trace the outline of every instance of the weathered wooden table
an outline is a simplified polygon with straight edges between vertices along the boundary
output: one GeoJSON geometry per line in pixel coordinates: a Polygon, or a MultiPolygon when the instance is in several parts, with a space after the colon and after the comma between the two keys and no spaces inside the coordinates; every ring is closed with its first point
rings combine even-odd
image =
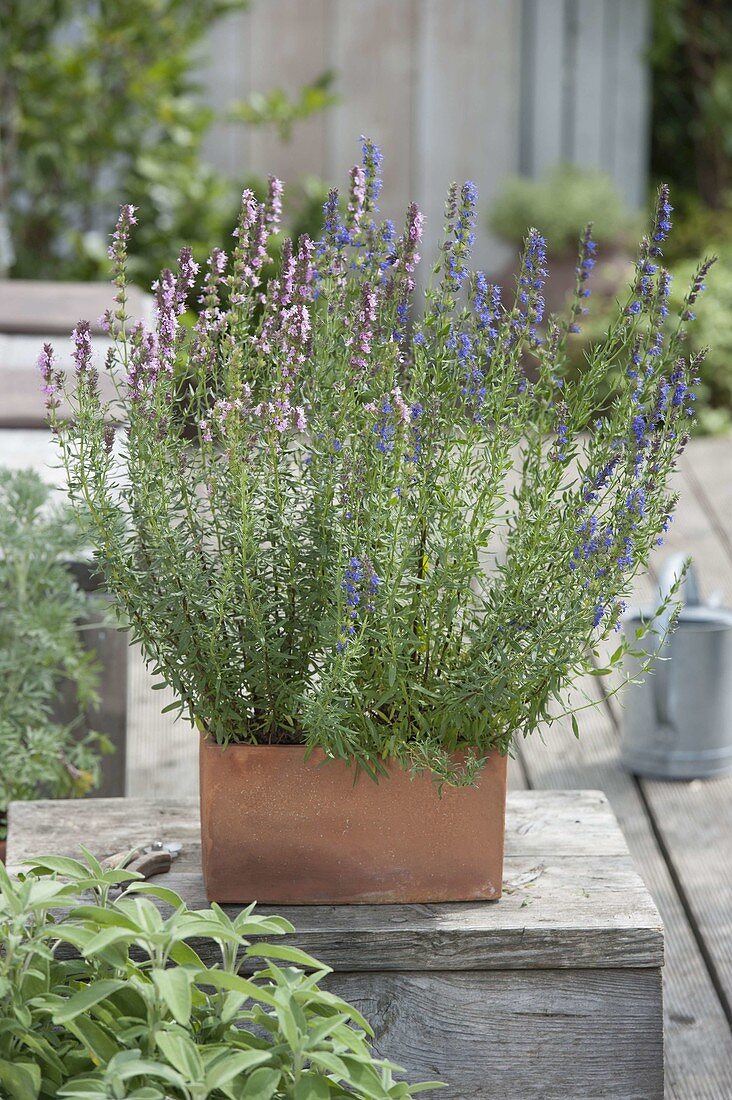
{"type": "MultiPolygon", "coordinates": [[[[590,1100],[594,1097],[651,1100],[663,1097],[663,1045],[662,1000],[663,929],[658,912],[632,864],[622,835],[604,795],[596,791],[514,791],[509,793],[504,898],[498,903],[431,905],[278,908],[298,929],[291,940],[335,969],[329,986],[358,1006],[375,1026],[377,1051],[404,1066],[412,1080],[440,1078],[451,1086],[440,1095],[461,1100],[473,1098],[590,1100]]],[[[181,855],[163,880],[194,908],[207,905],[201,876],[198,816],[196,800],[101,799],[78,802],[13,803],[10,810],[8,863],[13,868],[31,854],[76,854],[83,843],[101,857],[152,839],[183,845],[181,855]]]]}

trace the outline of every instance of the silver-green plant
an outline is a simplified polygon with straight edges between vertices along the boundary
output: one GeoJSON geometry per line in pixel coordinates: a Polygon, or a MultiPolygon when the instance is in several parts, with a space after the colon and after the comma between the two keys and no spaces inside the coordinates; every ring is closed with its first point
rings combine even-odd
{"type": "Polygon", "coordinates": [[[95,733],[80,733],[78,727],[86,709],[98,701],[99,668],[94,654],[83,645],[79,622],[88,612],[86,597],[75,582],[65,562],[79,554],[84,543],[71,508],[33,470],[0,470],[0,836],[5,836],[7,807],[10,801],[47,797],[82,796],[99,784],[101,753],[112,751],[107,739],[95,733]],[[58,706],[63,690],[74,702],[75,720],[67,723],[58,720],[58,706]]]}
{"type": "MultiPolygon", "coordinates": [[[[672,210],[663,187],[625,305],[578,380],[567,379],[566,335],[578,327],[596,250],[589,227],[580,240],[576,291],[568,319],[550,317],[542,340],[545,244],[537,230],[528,234],[516,287],[505,300],[481,272],[468,273],[476,204],[473,184],[449,189],[445,236],[423,304],[414,299],[423,215],[412,203],[401,235],[374,217],[380,184],[378,150],[365,140],[363,165],[353,169],[346,209],[333,191],[326,204],[323,240],[284,244],[281,272],[261,291],[261,271],[268,234],[276,229],[281,189],[275,180],[263,205],[246,192],[231,258],[216,250],[209,261],[200,317],[192,334],[178,321],[196,268],[188,251],[156,284],[157,329],[129,328],[125,307],[125,248],[135,211],[124,207],[110,250],[116,264],[117,310],[108,320],[116,342],[108,360],[118,395],[109,405],[100,397],[86,322],[74,330],[73,419],[62,424],[56,414],[62,380],[47,346],[40,363],[74,503],[89,509],[98,560],[148,659],[195,724],[218,742],[304,743],[378,773],[384,757],[431,770],[454,782],[468,782],[490,749],[508,750],[513,735],[529,733],[567,704],[567,691],[618,627],[625,595],[670,521],[676,496],[668,484],[692,414],[698,360],[684,356],[686,322],[702,279],[697,277],[671,334],[667,330],[669,278],[659,261],[672,210]],[[191,376],[183,415],[171,380],[181,361],[191,376]],[[610,412],[597,419],[598,391],[612,377],[610,412]],[[452,753],[468,749],[458,768],[452,753]]],[[[624,650],[619,644],[606,667],[617,668],[624,650]]]]}
{"type": "Polygon", "coordinates": [[[31,860],[17,882],[0,866],[0,1094],[10,1100],[134,1100],[325,1100],[350,1097],[377,1100],[403,1100],[439,1086],[432,1082],[414,1086],[393,1079],[398,1067],[374,1057],[368,1041],[373,1032],[358,1011],[319,985],[330,969],[289,943],[261,943],[259,939],[294,931],[282,917],[259,915],[251,905],[232,919],[218,907],[191,911],[170,888],[144,883],[140,874],[120,868],[106,869],[87,852],[86,862],[54,855],[31,860]],[[216,961],[205,965],[194,947],[208,946],[216,961]]]}

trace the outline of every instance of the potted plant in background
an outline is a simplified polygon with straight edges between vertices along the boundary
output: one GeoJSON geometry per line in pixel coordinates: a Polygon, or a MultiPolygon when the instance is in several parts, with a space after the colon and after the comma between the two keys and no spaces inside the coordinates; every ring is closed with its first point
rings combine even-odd
{"type": "MultiPolygon", "coordinates": [[[[560,311],[567,305],[574,289],[578,228],[592,221],[593,241],[598,245],[597,262],[593,277],[593,294],[602,303],[614,304],[618,295],[623,292],[632,276],[633,252],[639,229],[639,218],[627,207],[610,175],[564,163],[540,180],[517,176],[509,178],[491,208],[488,224],[496,236],[518,251],[530,226],[535,226],[546,240],[551,269],[544,292],[548,308],[560,311]]],[[[502,277],[502,281],[510,281],[516,269],[513,265],[502,277]]]]}
{"type": "MultiPolygon", "coordinates": [[[[260,290],[268,234],[278,228],[279,186],[263,204],[245,192],[231,258],[216,249],[208,264],[199,318],[191,334],[178,322],[197,269],[188,250],[156,283],[157,330],[125,326],[125,254],[135,210],[124,207],[111,246],[117,288],[116,343],[117,403],[105,408],[91,364],[88,324],[74,329],[73,421],[55,424],[73,502],[89,511],[98,561],[152,667],[172,689],[201,736],[202,859],[211,899],[300,903],[491,899],[500,895],[507,753],[515,736],[530,734],[544,721],[591,704],[567,694],[620,623],[624,595],[668,525],[676,498],[668,483],[692,413],[698,359],[683,356],[686,324],[708,263],[697,273],[672,334],[666,330],[668,282],[659,254],[671,223],[667,190],[661,189],[650,235],[643,239],[627,303],[578,380],[566,380],[566,334],[579,315],[596,247],[588,229],[582,236],[570,319],[550,318],[542,341],[545,240],[533,229],[527,238],[516,288],[506,298],[468,265],[475,220],[475,188],[469,183],[448,193],[445,237],[422,314],[412,314],[423,216],[413,203],[401,234],[373,217],[380,186],[378,149],[365,140],[363,165],[353,168],[346,210],[333,191],[326,204],[324,238],[283,245],[281,273],[260,290]],[[195,447],[170,412],[174,373],[181,360],[192,366],[189,400],[199,431],[195,447]],[[596,392],[617,360],[611,409],[596,418],[596,392]],[[124,426],[115,441],[110,418],[124,426]],[[531,381],[521,364],[533,360],[531,381]]],[[[47,348],[40,361],[52,420],[64,381],[47,348]]],[[[622,640],[604,667],[615,669],[623,657],[622,640]]]]}
{"type": "Polygon", "coordinates": [[[62,559],[77,553],[82,542],[75,516],[66,505],[51,507],[51,491],[33,471],[0,471],[0,835],[4,854],[7,805],[11,800],[84,795],[100,783],[101,752],[111,751],[111,745],[99,734],[82,728],[85,710],[98,701],[98,664],[81,639],[77,621],[87,614],[86,598],[73,579],[62,559]],[[67,696],[63,720],[57,713],[60,692],[67,696]]]}

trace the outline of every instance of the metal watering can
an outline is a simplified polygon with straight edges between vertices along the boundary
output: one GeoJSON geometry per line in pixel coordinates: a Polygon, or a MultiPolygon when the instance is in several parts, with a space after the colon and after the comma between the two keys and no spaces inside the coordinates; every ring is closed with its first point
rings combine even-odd
{"type": "MultiPolygon", "coordinates": [[[[670,779],[712,778],[732,772],[732,610],[701,604],[696,573],[690,566],[679,590],[682,604],[675,630],[663,640],[673,608],[662,614],[656,625],[657,633],[650,632],[638,642],[634,634],[642,619],[647,619],[656,609],[639,609],[624,615],[623,626],[630,644],[666,659],[658,660],[643,683],[628,685],[624,692],[622,762],[628,771],[645,776],[670,779]]],[[[688,559],[680,553],[666,560],[659,582],[661,602],[670,594],[688,559]]],[[[630,675],[640,674],[641,662],[636,658],[627,659],[630,675]]]]}

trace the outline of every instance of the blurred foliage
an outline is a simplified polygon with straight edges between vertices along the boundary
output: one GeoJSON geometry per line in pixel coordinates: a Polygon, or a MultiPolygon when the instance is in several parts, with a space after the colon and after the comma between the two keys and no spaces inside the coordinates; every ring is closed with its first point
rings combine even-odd
{"type": "MultiPolygon", "coordinates": [[[[717,434],[732,429],[732,244],[723,250],[708,276],[705,291],[700,295],[695,307],[697,319],[688,329],[687,352],[694,353],[706,349],[706,354],[700,370],[701,384],[697,392],[696,419],[691,426],[695,434],[717,434]]],[[[568,337],[568,350],[575,378],[586,368],[587,356],[603,336],[619,309],[617,296],[606,294],[593,278],[593,289],[589,304],[589,315],[583,319],[580,334],[568,337]]],[[[669,327],[676,325],[685,294],[698,266],[698,260],[694,258],[681,261],[672,266],[669,327]]],[[[609,377],[601,404],[610,399],[613,389],[609,377]]],[[[627,282],[632,278],[632,265],[626,270],[627,282]]]]}
{"type": "Polygon", "coordinates": [[[513,244],[521,245],[529,227],[536,227],[546,239],[551,251],[576,253],[578,239],[584,225],[593,221],[593,237],[600,243],[623,244],[638,231],[638,220],[626,206],[611,178],[605,174],[569,165],[561,165],[540,181],[515,176],[506,181],[503,191],[493,205],[490,217],[490,227],[497,236],[513,244]]]}
{"type": "Polygon", "coordinates": [[[99,778],[99,752],[111,749],[105,738],[92,734],[77,739],[73,727],[54,721],[54,708],[64,683],[74,689],[78,716],[97,699],[98,671],[93,655],[83,646],[77,623],[86,613],[86,599],[64,563],[81,549],[81,536],[70,506],[51,503],[52,490],[32,471],[0,471],[0,704],[0,835],[4,835],[4,815],[10,800],[82,795],[95,786],[99,778]]]}
{"type": "Polygon", "coordinates": [[[252,125],[273,125],[284,142],[290,139],[294,124],[307,118],[333,104],[335,98],[330,90],[333,79],[332,72],[327,72],[315,81],[303,87],[296,98],[289,97],[282,89],[275,89],[266,94],[254,92],[247,100],[233,105],[230,111],[230,118],[252,125]]]}
{"type": "Polygon", "coordinates": [[[202,152],[204,138],[217,117],[275,126],[282,136],[288,136],[294,123],[331,103],[328,74],[291,98],[279,89],[244,103],[224,105],[220,115],[203,103],[199,76],[201,43],[215,21],[247,6],[247,0],[41,0],[4,0],[0,32],[0,212],[5,214],[15,258],[11,273],[15,277],[83,279],[103,277],[108,272],[107,234],[123,201],[139,206],[141,230],[132,243],[130,273],[135,281],[146,287],[183,244],[191,244],[197,256],[205,256],[213,245],[224,245],[236,222],[238,190],[205,162],[202,152]]]}
{"type": "MultiPolygon", "coordinates": [[[[689,329],[691,351],[708,349],[700,374],[702,382],[698,399],[698,429],[706,434],[728,430],[732,425],[732,242],[722,251],[707,280],[707,288],[696,303],[697,320],[689,329]]],[[[681,263],[674,268],[671,302],[672,311],[680,309],[685,291],[698,264],[695,259],[681,263]]]]}
{"type": "Polygon", "coordinates": [[[732,251],[732,191],[728,192],[720,209],[714,209],[706,205],[696,193],[679,190],[672,193],[675,206],[674,219],[674,231],[670,237],[665,250],[665,258],[671,265],[709,253],[716,253],[726,249],[732,251]]]}
{"type": "Polygon", "coordinates": [[[672,305],[679,306],[686,281],[692,273],[700,256],[718,252],[720,259],[709,274],[708,288],[697,303],[698,322],[691,328],[692,350],[709,347],[701,373],[702,383],[698,404],[698,431],[717,432],[732,427],[732,11],[729,0],[654,0],[653,36],[649,57],[652,70],[651,152],[653,175],[670,183],[675,210],[673,230],[665,256],[674,274],[672,305]]]}
{"type": "Polygon", "coordinates": [[[732,187],[732,11],[728,0],[654,0],[654,20],[652,44],[649,55],[653,75],[652,134],[652,161],[654,173],[674,186],[676,206],[680,206],[680,192],[697,193],[703,204],[716,210],[729,209],[729,192],[732,187]]]}

